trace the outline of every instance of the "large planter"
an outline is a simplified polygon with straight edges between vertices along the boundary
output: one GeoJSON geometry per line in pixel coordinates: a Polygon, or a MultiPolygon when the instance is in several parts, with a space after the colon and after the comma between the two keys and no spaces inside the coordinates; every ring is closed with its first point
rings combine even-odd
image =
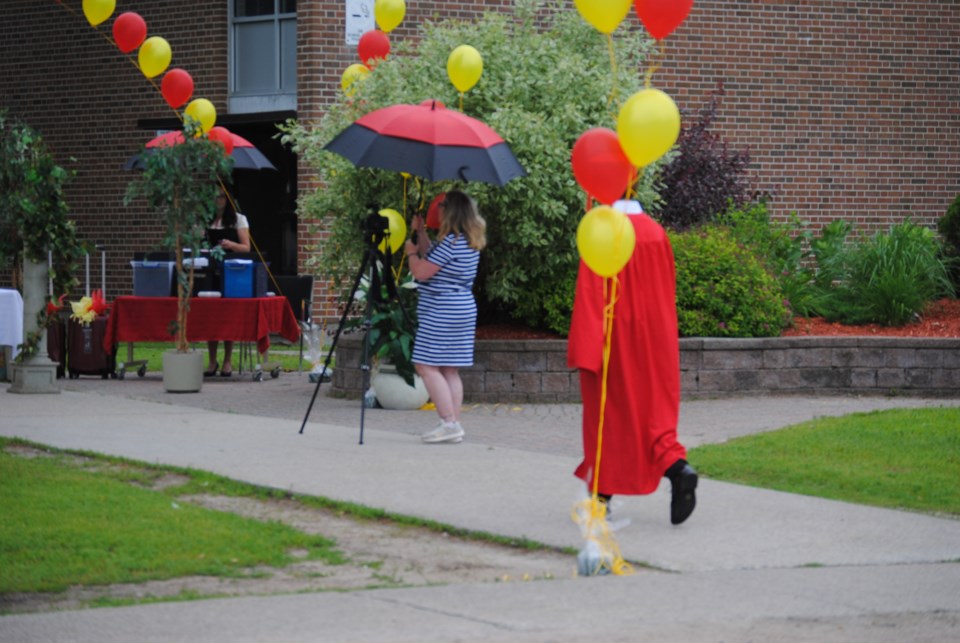
{"type": "Polygon", "coordinates": [[[200,392],[203,381],[203,353],[195,351],[182,353],[172,349],[164,353],[162,357],[163,384],[166,392],[179,393],[200,392]]]}
{"type": "Polygon", "coordinates": [[[392,365],[381,365],[371,381],[371,385],[375,393],[377,400],[381,407],[392,410],[415,410],[425,405],[430,398],[422,379],[416,374],[414,378],[415,387],[409,386],[392,365]]]}

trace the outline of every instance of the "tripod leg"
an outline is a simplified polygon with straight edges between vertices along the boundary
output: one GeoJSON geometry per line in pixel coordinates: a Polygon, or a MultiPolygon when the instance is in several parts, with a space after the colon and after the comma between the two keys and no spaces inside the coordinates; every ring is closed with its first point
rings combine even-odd
{"type": "MultiPolygon", "coordinates": [[[[350,311],[350,302],[352,302],[360,284],[366,268],[370,261],[369,254],[365,255],[357,274],[347,300],[343,314],[340,320],[330,348],[324,363],[323,371],[317,382],[307,410],[300,428],[299,433],[303,434],[305,427],[313,406],[323,379],[322,374],[327,372],[338,341],[350,311]]],[[[364,350],[366,350],[366,334],[364,340],[364,350]]]]}

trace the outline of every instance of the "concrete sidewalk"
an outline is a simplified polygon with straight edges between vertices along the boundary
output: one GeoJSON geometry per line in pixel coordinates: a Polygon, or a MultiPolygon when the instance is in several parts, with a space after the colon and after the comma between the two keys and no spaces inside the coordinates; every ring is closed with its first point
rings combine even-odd
{"type": "MultiPolygon", "coordinates": [[[[960,521],[861,506],[702,480],[695,514],[681,527],[669,525],[669,485],[648,497],[622,498],[616,515],[632,522],[616,534],[624,556],[666,571],[643,571],[631,577],[584,579],[221,600],[0,618],[1,641],[163,641],[586,640],[601,637],[613,640],[949,640],[960,636],[960,521]]],[[[276,380],[206,384],[200,395],[164,395],[158,380],[72,381],[61,395],[28,396],[0,394],[0,432],[63,448],[79,448],[152,462],[200,468],[253,483],[354,502],[486,532],[525,537],[558,546],[579,547],[580,536],[568,513],[582,486],[571,476],[579,455],[579,407],[575,405],[475,405],[463,414],[468,439],[461,445],[425,446],[415,436],[434,420],[431,413],[370,410],[365,415],[363,446],[358,445],[359,404],[319,396],[304,434],[298,432],[313,386],[294,374],[276,380]]],[[[789,397],[685,402],[679,436],[689,446],[778,427],[818,416],[904,406],[960,405],[960,400],[789,397]]]]}

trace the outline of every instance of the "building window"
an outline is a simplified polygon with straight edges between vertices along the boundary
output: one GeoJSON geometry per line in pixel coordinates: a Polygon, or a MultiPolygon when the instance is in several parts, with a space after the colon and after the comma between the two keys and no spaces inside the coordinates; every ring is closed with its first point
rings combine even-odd
{"type": "Polygon", "coordinates": [[[244,113],[296,109],[296,0],[231,0],[230,111],[244,113]]]}

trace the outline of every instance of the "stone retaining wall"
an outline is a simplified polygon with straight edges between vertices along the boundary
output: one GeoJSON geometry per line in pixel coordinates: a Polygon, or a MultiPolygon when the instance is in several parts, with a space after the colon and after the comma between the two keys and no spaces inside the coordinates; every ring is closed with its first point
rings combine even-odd
{"type": "MultiPolygon", "coordinates": [[[[858,394],[960,397],[960,339],[873,337],[794,337],[753,339],[681,338],[681,386],[684,399],[769,393],[786,394],[858,394]]],[[[481,340],[476,343],[475,366],[462,370],[466,400],[476,402],[579,402],[578,374],[566,367],[566,340],[481,340]]],[[[361,393],[360,346],[359,337],[342,337],[338,344],[333,394],[355,398],[361,393]]]]}

